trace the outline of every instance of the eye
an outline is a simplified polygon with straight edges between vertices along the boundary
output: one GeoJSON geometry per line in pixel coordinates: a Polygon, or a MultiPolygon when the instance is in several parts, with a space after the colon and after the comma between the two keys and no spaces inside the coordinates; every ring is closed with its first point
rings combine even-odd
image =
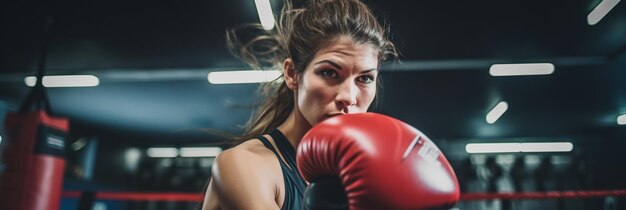
{"type": "Polygon", "coordinates": [[[360,82],[367,84],[374,82],[374,76],[370,75],[362,75],[360,76],[356,79],[360,82]]]}
{"type": "Polygon", "coordinates": [[[338,76],[336,71],[334,70],[329,69],[326,69],[322,70],[318,73],[323,77],[332,78],[336,78],[338,76]]]}

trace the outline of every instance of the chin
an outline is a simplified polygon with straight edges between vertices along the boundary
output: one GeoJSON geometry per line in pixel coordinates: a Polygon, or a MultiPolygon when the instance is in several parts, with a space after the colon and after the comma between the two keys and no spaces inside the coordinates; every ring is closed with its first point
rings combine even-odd
{"type": "Polygon", "coordinates": [[[315,122],[311,123],[312,126],[314,126],[320,123],[325,120],[331,118],[328,116],[319,116],[321,117],[317,118],[315,122]]]}
{"type": "Polygon", "coordinates": [[[331,118],[336,117],[334,116],[322,116],[322,118],[321,116],[316,124],[331,118]]]}
{"type": "Polygon", "coordinates": [[[314,120],[305,119],[305,122],[310,124],[311,126],[312,127],[319,123],[320,121],[320,119],[312,119],[314,120]]]}

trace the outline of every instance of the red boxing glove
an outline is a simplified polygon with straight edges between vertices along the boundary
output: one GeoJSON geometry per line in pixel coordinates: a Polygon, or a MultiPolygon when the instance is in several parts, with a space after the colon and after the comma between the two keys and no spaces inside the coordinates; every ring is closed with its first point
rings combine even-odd
{"type": "Polygon", "coordinates": [[[426,209],[451,208],[459,199],[460,193],[456,177],[446,158],[430,139],[413,127],[396,119],[384,115],[372,113],[362,113],[339,116],[328,119],[313,127],[303,138],[299,145],[296,158],[298,167],[304,179],[313,184],[317,181],[329,177],[337,177],[345,193],[350,210],[409,209],[426,209]]]}

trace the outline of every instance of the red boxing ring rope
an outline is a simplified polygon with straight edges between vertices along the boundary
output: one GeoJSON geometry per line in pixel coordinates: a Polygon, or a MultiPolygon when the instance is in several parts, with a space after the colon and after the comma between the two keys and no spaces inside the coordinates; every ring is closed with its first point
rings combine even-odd
{"type": "MultiPolygon", "coordinates": [[[[200,193],[191,193],[169,192],[95,192],[95,198],[98,200],[114,200],[137,201],[180,201],[195,202],[199,202],[203,200],[204,195],[200,193]]],[[[63,194],[63,198],[80,198],[83,192],[77,191],[64,191],[63,194]]]]}
{"type": "Polygon", "coordinates": [[[607,196],[626,196],[626,190],[597,190],[593,191],[559,191],[537,192],[508,193],[465,193],[461,195],[461,200],[465,201],[478,200],[507,199],[508,200],[531,199],[554,199],[577,198],[606,197],[607,196]]]}
{"type": "MultiPolygon", "coordinates": [[[[539,192],[505,193],[466,193],[462,194],[460,200],[465,201],[487,200],[498,199],[516,200],[523,199],[550,199],[583,198],[599,197],[614,196],[618,197],[622,196],[626,196],[626,190],[593,190],[589,191],[561,191],[539,192]]],[[[167,192],[95,192],[95,198],[99,200],[115,200],[138,201],[175,201],[198,202],[202,201],[204,196],[202,193],[189,193],[167,192]]],[[[78,191],[65,191],[63,194],[63,198],[81,198],[82,192],[78,191]]]]}

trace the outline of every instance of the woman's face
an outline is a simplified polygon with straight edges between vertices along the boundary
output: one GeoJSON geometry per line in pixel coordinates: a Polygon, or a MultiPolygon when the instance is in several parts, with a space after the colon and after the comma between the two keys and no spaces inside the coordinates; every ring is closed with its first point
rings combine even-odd
{"type": "Polygon", "coordinates": [[[296,97],[296,105],[304,117],[311,125],[315,125],[323,120],[339,114],[346,114],[366,112],[375,97],[376,93],[378,70],[378,53],[371,45],[354,43],[351,39],[343,37],[324,48],[319,50],[308,65],[302,75],[297,75],[296,78],[297,85],[290,87],[295,87],[296,97]]]}

